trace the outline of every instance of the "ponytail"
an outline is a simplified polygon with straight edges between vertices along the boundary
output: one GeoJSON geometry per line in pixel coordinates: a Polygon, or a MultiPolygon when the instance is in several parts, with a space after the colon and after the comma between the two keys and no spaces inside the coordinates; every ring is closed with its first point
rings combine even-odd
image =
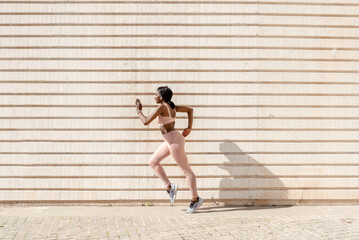
{"type": "Polygon", "coordinates": [[[173,110],[175,108],[175,104],[171,101],[168,102],[168,103],[173,110]]]}

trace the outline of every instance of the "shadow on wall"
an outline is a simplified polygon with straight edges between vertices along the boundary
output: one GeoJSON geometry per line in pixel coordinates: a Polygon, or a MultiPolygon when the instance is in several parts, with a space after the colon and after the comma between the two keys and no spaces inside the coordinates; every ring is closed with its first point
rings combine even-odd
{"type": "Polygon", "coordinates": [[[226,205],[283,205],[283,201],[278,201],[288,199],[288,192],[285,188],[285,185],[273,173],[251,156],[244,154],[240,147],[235,143],[229,140],[220,144],[219,150],[227,157],[228,161],[224,162],[222,166],[218,166],[229,173],[229,178],[225,178],[220,181],[220,186],[219,199],[223,201],[226,205]],[[272,190],[265,190],[262,188],[269,188],[272,190]]]}

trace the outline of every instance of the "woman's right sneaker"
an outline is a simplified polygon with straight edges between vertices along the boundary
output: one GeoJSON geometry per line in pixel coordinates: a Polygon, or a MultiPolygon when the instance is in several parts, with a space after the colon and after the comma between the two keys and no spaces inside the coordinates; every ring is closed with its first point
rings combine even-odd
{"type": "Polygon", "coordinates": [[[171,203],[175,203],[174,202],[176,198],[176,195],[178,186],[177,184],[171,183],[171,189],[166,191],[168,192],[167,193],[169,194],[171,201],[171,203]]]}
{"type": "Polygon", "coordinates": [[[203,203],[204,201],[203,199],[199,197],[199,200],[197,202],[191,201],[191,203],[189,207],[186,212],[189,213],[195,213],[198,209],[203,203]]]}

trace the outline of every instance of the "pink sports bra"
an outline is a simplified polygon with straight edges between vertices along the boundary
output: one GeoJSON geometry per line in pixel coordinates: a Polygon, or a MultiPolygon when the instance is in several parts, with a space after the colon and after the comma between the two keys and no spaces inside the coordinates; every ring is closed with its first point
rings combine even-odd
{"type": "MultiPolygon", "coordinates": [[[[175,118],[177,117],[165,116],[161,116],[160,114],[157,118],[157,120],[158,124],[162,125],[167,124],[173,122],[175,122],[175,118]]],[[[167,105],[165,104],[168,110],[170,116],[170,111],[167,105]]]]}

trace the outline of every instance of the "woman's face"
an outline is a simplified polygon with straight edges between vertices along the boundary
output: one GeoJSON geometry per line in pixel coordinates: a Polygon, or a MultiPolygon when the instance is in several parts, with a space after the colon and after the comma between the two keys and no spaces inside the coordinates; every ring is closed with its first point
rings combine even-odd
{"type": "Polygon", "coordinates": [[[161,96],[159,92],[157,90],[156,93],[154,100],[155,98],[156,103],[162,103],[163,101],[161,96]]]}

